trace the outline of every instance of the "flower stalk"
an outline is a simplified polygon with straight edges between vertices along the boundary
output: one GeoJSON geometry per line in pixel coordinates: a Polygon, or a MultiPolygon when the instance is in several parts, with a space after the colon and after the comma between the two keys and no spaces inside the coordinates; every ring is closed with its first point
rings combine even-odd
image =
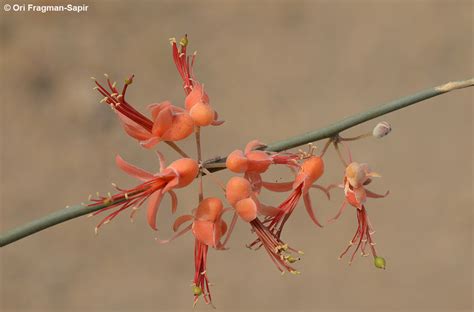
{"type": "MultiPolygon", "coordinates": [[[[463,88],[474,86],[474,78],[466,80],[451,82],[432,88],[386,103],[350,117],[341,120],[330,125],[298,136],[272,143],[260,149],[267,151],[279,152],[320,140],[337,136],[339,133],[362,123],[431,98],[451,91],[463,88]]],[[[113,204],[117,205],[127,200],[126,197],[115,199],[111,202],[107,201],[102,204],[91,206],[84,204],[67,207],[20,226],[12,229],[1,234],[0,239],[0,247],[3,247],[28,236],[53,226],[81,216],[86,215],[105,208],[113,204]]],[[[221,157],[203,162],[203,167],[211,172],[221,170],[225,168],[226,157],[221,157]]],[[[185,154],[180,151],[176,150],[181,154],[185,154]]],[[[127,90],[123,90],[123,94],[127,90]]]]}

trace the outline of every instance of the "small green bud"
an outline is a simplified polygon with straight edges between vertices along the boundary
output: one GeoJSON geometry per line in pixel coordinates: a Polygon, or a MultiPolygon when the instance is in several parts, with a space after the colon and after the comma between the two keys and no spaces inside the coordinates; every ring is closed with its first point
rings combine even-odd
{"type": "Polygon", "coordinates": [[[193,294],[196,296],[200,296],[202,294],[202,290],[199,286],[195,285],[193,285],[193,294]]]}
{"type": "Polygon", "coordinates": [[[386,263],[384,258],[383,257],[379,257],[377,255],[374,259],[374,263],[375,267],[382,269],[385,269],[386,267],[386,263]]]}

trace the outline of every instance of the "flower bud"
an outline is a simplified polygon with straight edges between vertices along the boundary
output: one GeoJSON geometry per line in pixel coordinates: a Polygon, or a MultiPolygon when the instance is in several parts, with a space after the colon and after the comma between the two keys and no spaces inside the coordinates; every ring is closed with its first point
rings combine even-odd
{"type": "Polygon", "coordinates": [[[372,133],[374,137],[379,138],[381,138],[385,136],[391,132],[391,125],[387,122],[383,121],[383,122],[378,123],[374,128],[372,133]]]}
{"type": "Polygon", "coordinates": [[[386,265],[385,259],[382,257],[378,257],[377,255],[374,259],[374,263],[375,267],[382,269],[385,269],[386,265]]]}

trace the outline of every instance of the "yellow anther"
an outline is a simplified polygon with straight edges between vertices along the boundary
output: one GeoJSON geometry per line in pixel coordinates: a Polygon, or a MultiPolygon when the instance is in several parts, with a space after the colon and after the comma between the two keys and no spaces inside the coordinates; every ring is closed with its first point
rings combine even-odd
{"type": "Polygon", "coordinates": [[[186,47],[188,45],[188,41],[187,36],[186,36],[182,38],[179,43],[181,45],[179,46],[186,47]]]}
{"type": "Polygon", "coordinates": [[[193,290],[193,294],[196,296],[200,296],[202,294],[202,290],[199,286],[195,285],[192,286],[193,290]]]}
{"type": "Polygon", "coordinates": [[[289,272],[294,275],[299,275],[302,273],[300,271],[292,270],[289,272]]]}

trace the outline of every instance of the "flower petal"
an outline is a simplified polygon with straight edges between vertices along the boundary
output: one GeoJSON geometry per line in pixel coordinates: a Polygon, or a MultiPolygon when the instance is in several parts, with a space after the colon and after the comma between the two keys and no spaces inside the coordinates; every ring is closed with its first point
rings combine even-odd
{"type": "Polygon", "coordinates": [[[184,223],[194,219],[195,218],[191,215],[183,215],[179,217],[178,217],[175,221],[173,225],[173,230],[174,232],[178,231],[180,226],[184,223]]]}
{"type": "Polygon", "coordinates": [[[246,154],[255,149],[258,147],[262,147],[266,146],[265,144],[257,140],[251,140],[246,146],[244,152],[246,154]]]}
{"type": "Polygon", "coordinates": [[[174,235],[169,239],[165,240],[162,240],[157,237],[156,240],[161,244],[165,244],[170,242],[181,236],[191,230],[193,224],[189,224],[188,226],[179,232],[174,235]]]}
{"type": "Polygon", "coordinates": [[[149,199],[147,211],[147,219],[148,223],[152,229],[157,230],[156,223],[156,218],[163,195],[162,189],[152,194],[149,199]]]}
{"type": "Polygon", "coordinates": [[[367,197],[374,198],[383,198],[385,197],[390,193],[388,189],[385,194],[382,195],[382,194],[375,193],[370,191],[366,189],[366,193],[367,197]]]}
{"type": "Polygon", "coordinates": [[[117,114],[126,133],[132,137],[140,141],[148,139],[150,137],[151,133],[142,126],[135,122],[131,119],[119,112],[117,112],[117,114]]]}
{"type": "Polygon", "coordinates": [[[316,218],[313,211],[312,207],[311,200],[308,193],[307,193],[303,195],[304,203],[306,209],[311,219],[317,226],[322,227],[323,227],[316,218]]]}
{"type": "Polygon", "coordinates": [[[169,194],[171,198],[172,207],[171,211],[173,215],[175,213],[177,209],[178,201],[176,194],[176,193],[170,190],[168,193],[169,194]]]}
{"type": "Polygon", "coordinates": [[[344,200],[340,208],[339,209],[338,213],[332,218],[327,221],[330,223],[336,221],[338,219],[345,209],[346,205],[347,207],[347,202],[348,201],[344,200]]]}
{"type": "Polygon", "coordinates": [[[115,160],[118,167],[126,173],[143,181],[148,181],[154,178],[154,176],[150,173],[129,163],[124,160],[121,156],[117,155],[115,160]]]}
{"type": "Polygon", "coordinates": [[[156,136],[152,137],[151,137],[146,140],[141,141],[140,144],[144,147],[148,149],[152,148],[153,147],[160,142],[160,138],[156,136]]]}
{"type": "Polygon", "coordinates": [[[235,208],[238,214],[243,220],[247,222],[251,222],[253,220],[257,217],[257,206],[255,202],[252,198],[247,198],[237,202],[235,205],[235,208]]]}
{"type": "Polygon", "coordinates": [[[286,192],[292,190],[293,186],[293,182],[281,182],[277,183],[269,182],[262,181],[262,186],[268,190],[270,191],[277,192],[286,192]]]}

